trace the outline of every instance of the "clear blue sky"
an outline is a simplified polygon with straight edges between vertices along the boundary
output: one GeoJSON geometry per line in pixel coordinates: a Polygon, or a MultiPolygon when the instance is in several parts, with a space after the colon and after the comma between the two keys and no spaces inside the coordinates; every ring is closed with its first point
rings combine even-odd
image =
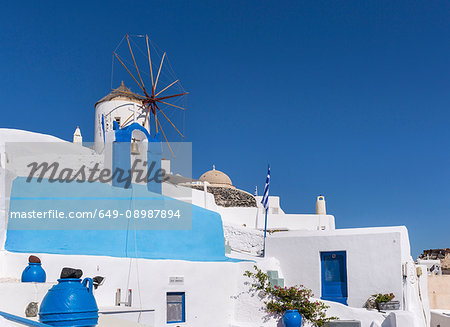
{"type": "Polygon", "coordinates": [[[186,123],[187,140],[193,142],[193,174],[196,178],[214,164],[230,176],[236,186],[253,192],[255,184],[262,190],[268,161],[272,167],[271,194],[281,196],[283,209],[290,213],[310,213],[314,211],[315,198],[319,193],[326,196],[329,213],[335,215],[337,228],[395,225],[406,225],[409,230],[414,257],[425,248],[450,247],[450,186],[450,110],[450,4],[445,1],[165,1],[82,1],[74,2],[6,1],[0,12],[0,54],[1,126],[53,134],[70,140],[76,125],[80,125],[85,140],[92,139],[94,127],[94,102],[109,92],[112,52],[124,34],[149,34],[151,39],[170,56],[172,66],[190,94],[186,123]]]}

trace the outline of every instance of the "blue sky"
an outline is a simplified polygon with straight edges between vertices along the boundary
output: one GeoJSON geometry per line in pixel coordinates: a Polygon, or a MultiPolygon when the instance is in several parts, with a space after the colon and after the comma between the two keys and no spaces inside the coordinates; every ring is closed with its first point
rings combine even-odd
{"type": "Polygon", "coordinates": [[[125,33],[146,34],[169,55],[172,66],[189,94],[185,133],[187,141],[193,142],[193,176],[198,177],[214,164],[229,175],[236,186],[252,192],[257,184],[262,191],[268,162],[272,167],[271,194],[281,196],[283,209],[290,213],[313,213],[316,195],[326,195],[328,212],[335,215],[337,228],[395,225],[406,225],[409,230],[414,257],[426,248],[449,247],[450,213],[450,153],[449,107],[450,97],[450,3],[442,1],[340,1],[138,1],[18,2],[10,1],[2,4],[0,15],[2,120],[0,126],[53,134],[64,139],[71,139],[75,127],[79,124],[85,140],[93,139],[94,128],[94,103],[110,91],[112,52],[125,33]]]}

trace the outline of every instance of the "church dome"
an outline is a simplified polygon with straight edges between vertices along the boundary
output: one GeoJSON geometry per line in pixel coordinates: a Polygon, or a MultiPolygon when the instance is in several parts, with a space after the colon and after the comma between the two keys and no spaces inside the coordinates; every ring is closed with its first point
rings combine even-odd
{"type": "Polygon", "coordinates": [[[213,170],[208,171],[204,173],[204,174],[200,176],[199,180],[203,182],[208,182],[211,186],[224,187],[229,187],[234,188],[234,187],[231,180],[226,174],[221,171],[217,170],[214,167],[213,170]]]}

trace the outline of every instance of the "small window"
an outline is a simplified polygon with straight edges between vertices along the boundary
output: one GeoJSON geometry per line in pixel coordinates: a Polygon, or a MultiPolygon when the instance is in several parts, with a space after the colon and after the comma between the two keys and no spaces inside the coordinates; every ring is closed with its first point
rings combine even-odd
{"type": "Polygon", "coordinates": [[[185,322],[185,292],[167,292],[167,323],[181,323],[185,322]]]}
{"type": "Polygon", "coordinates": [[[119,117],[115,117],[114,119],[119,125],[120,127],[121,123],[121,118],[119,117]]]}

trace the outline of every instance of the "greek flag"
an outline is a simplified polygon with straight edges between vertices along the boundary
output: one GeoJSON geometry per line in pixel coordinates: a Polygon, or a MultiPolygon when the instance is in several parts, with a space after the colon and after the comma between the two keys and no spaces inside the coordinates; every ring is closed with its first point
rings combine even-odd
{"type": "Polygon", "coordinates": [[[269,196],[270,175],[270,165],[268,168],[268,172],[267,174],[265,186],[263,195],[262,200],[261,202],[265,209],[266,210],[267,210],[269,206],[268,202],[269,196]]]}

